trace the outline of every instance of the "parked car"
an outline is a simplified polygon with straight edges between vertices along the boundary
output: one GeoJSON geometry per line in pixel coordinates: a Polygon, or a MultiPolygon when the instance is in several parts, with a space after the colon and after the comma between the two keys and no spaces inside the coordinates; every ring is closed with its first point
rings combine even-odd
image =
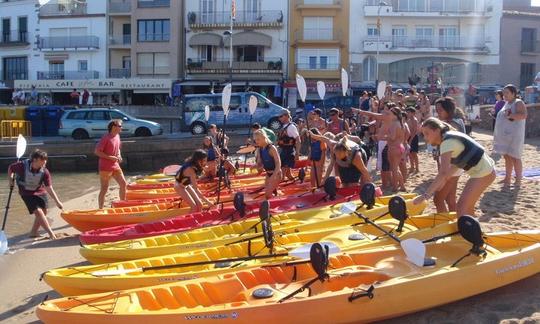
{"type": "MultiPolygon", "coordinates": [[[[197,94],[185,95],[181,98],[180,107],[183,130],[189,130],[195,135],[204,134],[208,124],[215,124],[219,126],[223,126],[222,93],[217,94],[197,94]],[[205,119],[204,110],[207,105],[210,107],[210,117],[207,124],[205,119]]],[[[250,96],[254,95],[258,100],[257,108],[253,116],[252,122],[257,122],[262,125],[266,125],[273,130],[277,130],[281,128],[281,123],[277,117],[286,109],[276,104],[275,104],[260,94],[253,92],[240,92],[238,93],[232,93],[230,102],[228,118],[226,122],[228,127],[244,127],[249,126],[250,116],[248,105],[250,96]]]]}
{"type": "Polygon", "coordinates": [[[99,137],[108,131],[107,127],[110,121],[114,119],[119,119],[123,121],[121,136],[144,136],[161,135],[163,130],[160,124],[155,122],[135,118],[117,109],[103,108],[93,108],[89,109],[78,109],[65,112],[60,121],[59,136],[70,136],[76,139],[85,139],[99,137]]]}
{"type": "Polygon", "coordinates": [[[540,72],[538,72],[535,77],[534,80],[533,85],[534,85],[538,88],[540,89],[540,72]]]}

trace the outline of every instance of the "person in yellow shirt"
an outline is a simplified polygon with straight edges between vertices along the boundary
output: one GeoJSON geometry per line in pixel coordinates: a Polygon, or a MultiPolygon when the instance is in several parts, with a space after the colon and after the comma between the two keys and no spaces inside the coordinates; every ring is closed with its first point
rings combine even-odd
{"type": "Polygon", "coordinates": [[[470,178],[467,182],[457,203],[457,216],[468,215],[474,216],[474,207],[480,197],[487,188],[495,179],[494,161],[489,157],[482,146],[473,139],[465,134],[455,131],[450,125],[435,118],[431,117],[422,123],[422,132],[427,143],[440,147],[441,163],[438,173],[435,179],[428,188],[424,194],[417,197],[414,202],[418,204],[431,198],[435,192],[441,188],[451,176],[455,174],[458,169],[463,169],[468,174],[470,178]]]}

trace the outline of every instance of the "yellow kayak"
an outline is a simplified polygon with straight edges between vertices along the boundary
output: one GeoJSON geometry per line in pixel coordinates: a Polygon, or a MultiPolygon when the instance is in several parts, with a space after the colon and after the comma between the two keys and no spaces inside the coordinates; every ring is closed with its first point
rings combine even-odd
{"type": "MultiPolygon", "coordinates": [[[[322,230],[316,234],[307,232],[276,237],[276,242],[286,242],[286,244],[277,246],[273,254],[264,249],[264,244],[262,240],[252,241],[250,250],[255,251],[263,250],[258,255],[259,259],[247,260],[243,262],[223,262],[249,256],[249,244],[245,242],[232,245],[206,249],[187,253],[180,253],[144,259],[99,265],[72,267],[51,270],[45,273],[43,278],[46,283],[62,295],[78,295],[136,288],[211,276],[265,265],[292,261],[294,258],[281,251],[291,251],[300,245],[315,239],[339,244],[342,251],[355,250],[396,243],[379,230],[369,225],[363,224],[337,230],[322,230]],[[199,265],[187,266],[181,266],[193,263],[204,263],[199,265]],[[208,263],[213,260],[220,262],[208,263]]],[[[401,233],[396,233],[401,239],[405,239],[414,237],[424,239],[443,233],[451,232],[456,227],[448,223],[456,218],[455,213],[412,216],[406,220],[405,225],[401,233]]],[[[397,221],[393,219],[377,220],[377,224],[386,230],[390,230],[397,227],[397,221]]]]}
{"type": "MultiPolygon", "coordinates": [[[[199,228],[184,232],[124,241],[87,245],[80,248],[80,254],[89,261],[93,263],[104,263],[138,259],[208,248],[221,246],[242,240],[246,240],[261,236],[261,227],[259,219],[250,218],[238,222],[205,228],[199,228]]],[[[320,208],[289,212],[272,216],[271,220],[274,231],[281,234],[319,230],[329,228],[333,229],[358,223],[361,219],[356,215],[341,212],[342,203],[320,208]]],[[[379,200],[372,209],[360,208],[359,213],[368,218],[374,218],[382,216],[388,213],[388,206],[383,201],[379,200]]],[[[412,195],[408,195],[409,199],[405,202],[408,215],[418,215],[425,209],[426,202],[415,206],[412,202],[412,195]]],[[[359,204],[359,200],[353,202],[359,204]]]]}
{"type": "Polygon", "coordinates": [[[186,323],[195,321],[199,323],[263,323],[355,323],[373,322],[399,316],[459,300],[497,288],[537,274],[540,270],[540,231],[503,232],[483,234],[458,227],[462,235],[456,235],[425,244],[425,256],[420,249],[413,248],[422,259],[405,257],[406,247],[388,246],[363,251],[326,255],[324,244],[314,244],[310,251],[310,260],[250,269],[209,277],[129,290],[62,298],[45,301],[38,306],[36,312],[39,319],[46,323],[117,323],[186,323]]]}

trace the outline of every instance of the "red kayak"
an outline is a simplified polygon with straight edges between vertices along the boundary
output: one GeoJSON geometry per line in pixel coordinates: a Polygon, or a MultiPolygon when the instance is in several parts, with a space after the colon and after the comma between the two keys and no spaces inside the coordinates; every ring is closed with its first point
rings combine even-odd
{"type": "MultiPolygon", "coordinates": [[[[146,223],[118,226],[84,232],[80,236],[80,241],[84,244],[90,244],[119,241],[179,232],[201,227],[230,223],[241,219],[240,212],[234,206],[229,206],[224,208],[195,213],[187,214],[182,216],[146,223]]],[[[269,200],[272,212],[276,214],[290,211],[325,206],[339,203],[358,198],[359,186],[343,188],[337,189],[337,193],[334,200],[328,199],[328,195],[323,192],[310,193],[294,197],[288,196],[274,198],[269,200]]],[[[257,217],[258,213],[259,205],[262,200],[250,201],[245,204],[245,217],[257,217]]],[[[380,191],[377,191],[377,195],[380,195],[380,191]]]]}

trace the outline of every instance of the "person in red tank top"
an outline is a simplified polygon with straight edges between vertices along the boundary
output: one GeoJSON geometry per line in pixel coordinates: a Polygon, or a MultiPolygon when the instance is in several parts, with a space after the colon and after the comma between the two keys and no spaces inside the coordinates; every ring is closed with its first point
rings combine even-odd
{"type": "Polygon", "coordinates": [[[333,133],[331,134],[337,135],[345,131],[348,135],[349,133],[349,127],[347,121],[341,118],[339,118],[339,110],[336,108],[332,108],[329,112],[329,119],[330,121],[327,125],[326,129],[327,131],[333,133]]]}
{"type": "Polygon", "coordinates": [[[101,183],[98,199],[99,208],[102,209],[104,205],[105,195],[108,190],[110,178],[113,177],[120,187],[119,192],[120,200],[125,200],[127,184],[120,165],[122,158],[120,149],[121,145],[120,137],[120,133],[122,129],[122,120],[112,120],[108,125],[108,133],[103,136],[97,145],[94,152],[99,158],[99,164],[100,185],[101,183]]]}

